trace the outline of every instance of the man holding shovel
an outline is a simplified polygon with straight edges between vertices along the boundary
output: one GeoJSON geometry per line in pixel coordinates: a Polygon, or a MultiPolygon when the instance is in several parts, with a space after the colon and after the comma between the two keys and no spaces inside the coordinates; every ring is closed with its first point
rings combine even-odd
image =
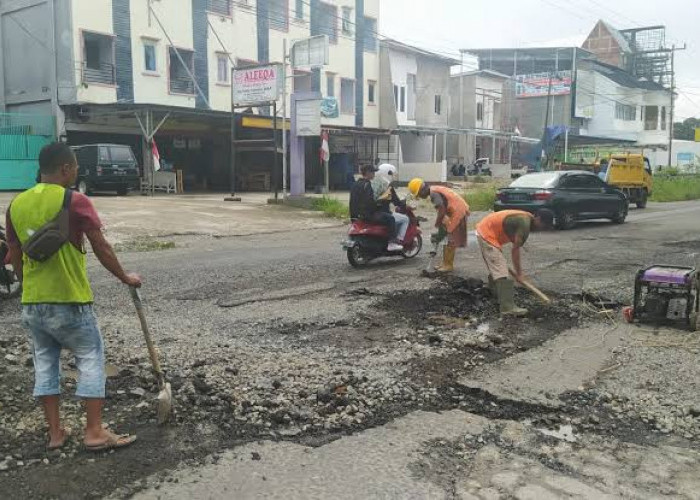
{"type": "Polygon", "coordinates": [[[438,242],[447,237],[447,243],[444,248],[442,264],[435,271],[448,274],[454,270],[454,261],[457,248],[463,248],[467,246],[467,219],[470,214],[470,209],[464,198],[453,190],[443,186],[428,186],[420,177],[409,181],[408,188],[412,195],[421,199],[430,199],[437,212],[435,227],[439,230],[432,242],[438,242]]]}
{"type": "Polygon", "coordinates": [[[477,224],[476,231],[483,258],[489,271],[489,283],[495,291],[498,300],[501,315],[521,317],[526,315],[528,311],[515,305],[514,300],[514,283],[509,278],[509,267],[502,250],[506,244],[512,244],[512,258],[514,269],[514,279],[520,283],[526,283],[522,269],[521,260],[521,249],[528,239],[530,232],[535,231],[552,230],[554,215],[550,210],[543,209],[534,214],[518,210],[506,210],[489,214],[477,224]]]}
{"type": "Polygon", "coordinates": [[[70,436],[70,430],[61,426],[59,408],[60,384],[60,353],[63,348],[73,351],[79,374],[76,395],[84,400],[87,416],[84,440],[85,449],[96,451],[118,448],[132,444],[137,436],[117,435],[102,426],[102,411],[105,395],[105,365],[103,341],[92,306],[93,296],[87,274],[84,236],[88,239],[96,256],[104,267],[125,284],[134,287],[141,286],[141,277],[125,272],[101,230],[101,222],[89,198],[79,193],[68,191],[75,184],[78,172],[76,157],[66,144],[54,143],[43,148],[39,155],[40,183],[16,197],[7,212],[7,226],[12,264],[23,285],[22,322],[30,330],[35,371],[34,396],[41,400],[48,426],[47,449],[52,450],[61,448],[70,436]]]}

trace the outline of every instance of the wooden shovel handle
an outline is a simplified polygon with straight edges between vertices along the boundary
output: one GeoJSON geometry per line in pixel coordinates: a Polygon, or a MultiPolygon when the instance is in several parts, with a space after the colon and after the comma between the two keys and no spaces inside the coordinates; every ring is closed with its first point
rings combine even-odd
{"type": "Polygon", "coordinates": [[[163,373],[159,361],[157,352],[154,344],[152,340],[148,326],[143,309],[143,306],[139,291],[136,287],[130,287],[130,292],[136,309],[147,346],[151,362],[154,370],[159,377],[161,384],[163,381],[163,373]]]}
{"type": "MultiPolygon", "coordinates": [[[[545,303],[547,304],[551,303],[551,299],[531,283],[525,280],[521,282],[524,287],[528,289],[545,303]]],[[[515,278],[517,276],[515,272],[511,269],[509,269],[510,274],[515,278]]]]}

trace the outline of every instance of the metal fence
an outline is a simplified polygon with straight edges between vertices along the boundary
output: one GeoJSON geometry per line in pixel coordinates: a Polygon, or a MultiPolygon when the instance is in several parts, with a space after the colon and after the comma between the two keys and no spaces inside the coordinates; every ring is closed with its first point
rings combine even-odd
{"type": "Polygon", "coordinates": [[[25,189],[34,185],[38,168],[38,159],[39,153],[44,146],[55,139],[55,124],[53,116],[43,115],[0,113],[0,190],[12,190],[25,189]]]}

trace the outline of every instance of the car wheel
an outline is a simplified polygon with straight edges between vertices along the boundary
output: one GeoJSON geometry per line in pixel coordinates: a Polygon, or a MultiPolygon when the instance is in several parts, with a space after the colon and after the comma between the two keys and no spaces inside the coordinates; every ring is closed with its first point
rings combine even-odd
{"type": "Polygon", "coordinates": [[[647,207],[648,197],[648,193],[646,189],[643,189],[639,199],[637,200],[636,204],[638,209],[643,209],[647,207]]]}
{"type": "Polygon", "coordinates": [[[78,182],[77,187],[78,192],[82,194],[87,195],[91,194],[91,190],[89,185],[87,181],[83,179],[78,182]]]}
{"type": "Polygon", "coordinates": [[[621,207],[620,210],[611,217],[612,222],[616,224],[623,224],[625,221],[627,216],[627,212],[624,207],[621,207]]]}
{"type": "Polygon", "coordinates": [[[557,213],[555,225],[558,229],[563,230],[568,230],[573,228],[576,224],[576,218],[574,213],[570,211],[564,210],[557,213]]]}

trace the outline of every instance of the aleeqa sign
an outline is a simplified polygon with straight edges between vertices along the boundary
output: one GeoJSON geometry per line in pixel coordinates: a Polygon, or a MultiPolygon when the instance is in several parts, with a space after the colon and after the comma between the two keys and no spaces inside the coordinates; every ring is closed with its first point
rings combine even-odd
{"type": "Polygon", "coordinates": [[[233,69],[233,103],[236,105],[242,105],[255,104],[269,102],[278,100],[282,89],[283,79],[281,65],[270,65],[233,69]]]}

